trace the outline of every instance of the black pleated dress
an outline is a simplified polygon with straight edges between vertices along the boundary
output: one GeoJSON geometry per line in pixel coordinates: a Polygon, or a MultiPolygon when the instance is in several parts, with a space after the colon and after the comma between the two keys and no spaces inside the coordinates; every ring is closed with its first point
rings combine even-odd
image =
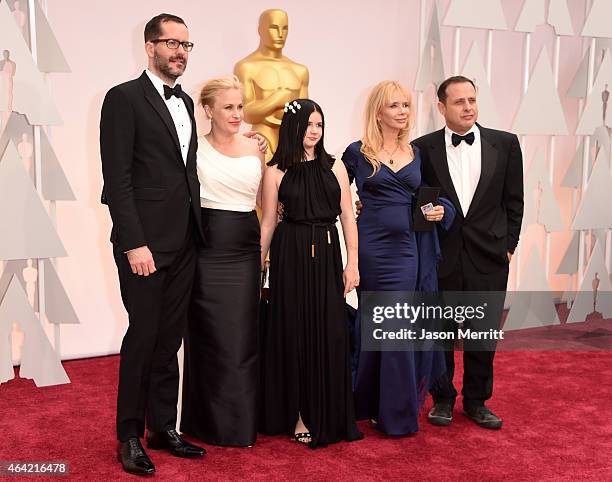
{"type": "Polygon", "coordinates": [[[349,343],[342,278],[343,268],[338,234],[335,223],[340,211],[340,187],[331,168],[316,160],[301,163],[287,170],[279,188],[279,200],[284,206],[283,221],[277,226],[270,248],[270,307],[265,329],[264,350],[262,354],[263,386],[260,427],[262,432],[272,435],[281,434],[293,435],[299,414],[312,435],[310,446],[314,448],[343,440],[351,441],[362,438],[355,421],[349,361],[349,343]]]}

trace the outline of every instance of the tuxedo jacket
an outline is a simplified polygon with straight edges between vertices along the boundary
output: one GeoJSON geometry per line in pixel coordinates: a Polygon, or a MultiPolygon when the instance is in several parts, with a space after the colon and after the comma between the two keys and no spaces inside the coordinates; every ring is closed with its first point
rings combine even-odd
{"type": "Polygon", "coordinates": [[[172,117],[164,101],[144,71],[140,77],[114,87],[107,93],[102,106],[100,126],[100,147],[104,184],[101,202],[108,204],[113,224],[110,241],[123,252],[145,245],[152,251],[166,252],[179,250],[185,243],[191,210],[198,233],[202,237],[199,186],[196,168],[197,136],[193,100],[183,92],[182,97],[191,119],[192,132],[186,165],[182,158],[178,136],[172,117]]]}
{"type": "Polygon", "coordinates": [[[439,230],[442,259],[438,268],[438,276],[442,278],[448,275],[454,269],[463,248],[475,266],[483,273],[491,273],[508,265],[507,252],[513,253],[518,243],[523,213],[523,180],[521,148],[516,135],[507,132],[490,129],[479,126],[481,139],[481,174],[474,196],[467,213],[463,213],[450,175],[446,153],[445,133],[444,128],[416,139],[413,144],[419,148],[422,156],[422,181],[431,186],[440,187],[440,195],[450,200],[457,211],[453,224],[447,231],[439,230]]]}

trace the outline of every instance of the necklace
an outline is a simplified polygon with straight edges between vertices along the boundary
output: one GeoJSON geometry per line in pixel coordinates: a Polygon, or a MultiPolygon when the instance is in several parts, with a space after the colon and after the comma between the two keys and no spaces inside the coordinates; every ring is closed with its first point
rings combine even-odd
{"type": "Polygon", "coordinates": [[[389,157],[389,164],[393,165],[394,164],[394,160],[392,158],[397,151],[399,147],[399,141],[396,145],[395,149],[390,153],[384,146],[383,144],[382,149],[389,157]]]}

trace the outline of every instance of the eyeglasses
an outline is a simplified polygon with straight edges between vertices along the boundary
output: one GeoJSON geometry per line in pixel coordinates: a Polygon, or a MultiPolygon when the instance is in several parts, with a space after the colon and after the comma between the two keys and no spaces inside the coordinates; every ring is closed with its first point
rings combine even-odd
{"type": "Polygon", "coordinates": [[[170,49],[175,50],[182,46],[184,51],[189,52],[193,49],[194,43],[187,41],[181,41],[174,39],[154,39],[149,42],[156,44],[161,42],[165,42],[166,46],[170,49]]]}

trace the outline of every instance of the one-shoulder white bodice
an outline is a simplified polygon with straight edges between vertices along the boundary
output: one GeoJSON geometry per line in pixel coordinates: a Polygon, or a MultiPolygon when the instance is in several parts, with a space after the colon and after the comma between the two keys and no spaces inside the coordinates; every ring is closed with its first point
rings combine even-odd
{"type": "Polygon", "coordinates": [[[256,198],[262,174],[261,161],[257,156],[251,155],[239,157],[232,157],[226,156],[215,150],[205,137],[200,137],[198,141],[197,162],[197,173],[201,185],[200,190],[201,206],[207,208],[245,212],[254,211],[256,204],[256,198]]]}

